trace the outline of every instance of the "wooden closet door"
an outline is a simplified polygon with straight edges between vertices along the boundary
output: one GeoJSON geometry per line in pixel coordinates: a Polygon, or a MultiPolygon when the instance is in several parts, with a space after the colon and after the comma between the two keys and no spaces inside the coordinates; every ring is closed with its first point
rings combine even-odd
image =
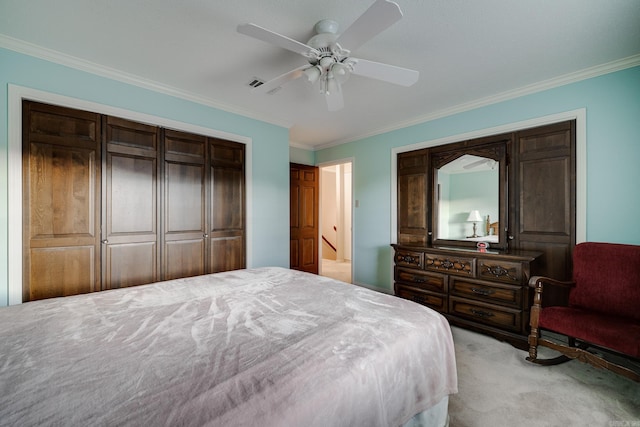
{"type": "Polygon", "coordinates": [[[163,233],[163,251],[162,262],[163,280],[206,274],[207,235],[205,223],[208,205],[205,188],[207,168],[206,149],[206,137],[170,130],[164,130],[164,146],[163,233]]]}
{"type": "Polygon", "coordinates": [[[52,297],[63,296],[100,290],[100,176],[101,172],[100,151],[100,120],[97,114],[25,101],[23,105],[23,246],[23,301],[30,301],[52,297]]]}
{"type": "Polygon", "coordinates": [[[319,216],[319,169],[315,167],[291,163],[290,168],[290,268],[318,274],[318,246],[319,226],[318,222],[319,216]]]}
{"type": "Polygon", "coordinates": [[[398,154],[397,159],[397,204],[398,244],[414,244],[425,245],[430,242],[429,235],[429,223],[428,210],[431,205],[429,201],[429,192],[430,181],[428,176],[429,154],[428,148],[410,152],[398,154]]]}
{"type": "Polygon", "coordinates": [[[155,282],[159,280],[158,267],[159,260],[158,201],[158,128],[122,119],[105,116],[103,129],[105,134],[103,146],[106,168],[104,176],[103,211],[103,245],[102,266],[104,289],[125,287],[155,282]]]}
{"type": "Polygon", "coordinates": [[[572,273],[572,251],[576,243],[575,224],[576,213],[575,196],[575,120],[517,132],[516,161],[513,166],[515,177],[510,180],[516,184],[511,186],[514,193],[511,199],[513,204],[510,210],[515,213],[511,218],[510,234],[513,238],[513,248],[543,252],[536,270],[537,274],[555,278],[561,280],[570,280],[572,273]]]}
{"type": "Polygon", "coordinates": [[[245,245],[245,167],[245,148],[244,144],[209,138],[210,159],[210,215],[208,236],[209,240],[209,261],[208,272],[212,273],[237,269],[245,268],[246,264],[245,245]]]}

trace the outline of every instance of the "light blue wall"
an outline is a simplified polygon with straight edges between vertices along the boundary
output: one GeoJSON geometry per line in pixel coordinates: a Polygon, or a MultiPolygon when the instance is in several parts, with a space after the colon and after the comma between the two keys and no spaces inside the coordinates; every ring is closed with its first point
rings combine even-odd
{"type": "Polygon", "coordinates": [[[316,162],[321,163],[351,157],[355,159],[353,172],[354,176],[353,199],[360,201],[360,207],[354,209],[354,242],[353,251],[354,281],[388,291],[392,290],[391,275],[390,220],[391,198],[391,149],[439,139],[579,109],[586,108],[587,164],[586,240],[640,244],[640,228],[636,219],[640,204],[640,67],[627,69],[457,114],[316,152],[316,162]]]}
{"type": "Polygon", "coordinates": [[[0,49],[0,105],[0,305],[7,305],[8,214],[9,210],[7,194],[8,118],[8,84],[11,84],[66,96],[134,112],[146,114],[251,138],[252,158],[251,182],[252,188],[252,211],[247,212],[247,220],[252,230],[251,241],[246,242],[252,251],[252,267],[272,265],[288,267],[289,263],[289,152],[288,129],[219,110],[193,102],[112,80],[4,49],[0,49]]]}
{"type": "Polygon", "coordinates": [[[295,147],[290,147],[290,162],[295,163],[306,165],[315,165],[315,152],[295,147]]]}

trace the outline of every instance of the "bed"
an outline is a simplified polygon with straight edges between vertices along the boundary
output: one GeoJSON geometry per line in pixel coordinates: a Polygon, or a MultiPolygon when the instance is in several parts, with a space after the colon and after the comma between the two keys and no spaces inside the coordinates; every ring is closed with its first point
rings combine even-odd
{"type": "Polygon", "coordinates": [[[324,277],[276,267],[227,272],[89,294],[31,302],[0,309],[0,425],[81,425],[346,426],[446,425],[448,396],[458,390],[453,342],[448,324],[440,314],[416,303],[324,277]]]}

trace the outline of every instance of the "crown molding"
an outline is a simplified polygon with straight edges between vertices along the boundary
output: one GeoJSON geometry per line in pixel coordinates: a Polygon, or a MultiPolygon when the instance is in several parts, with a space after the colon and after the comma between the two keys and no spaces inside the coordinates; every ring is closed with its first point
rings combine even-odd
{"type": "MultiPolygon", "coordinates": [[[[294,124],[285,120],[259,115],[247,110],[163,84],[112,68],[88,61],[31,43],[0,34],[0,47],[107,78],[150,90],[228,112],[290,129],[294,124]]],[[[633,67],[640,65],[640,54],[628,57],[549,79],[504,92],[423,115],[346,139],[336,140],[310,147],[290,140],[290,146],[313,151],[317,151],[434,120],[528,95],[633,67]]]]}
{"type": "Polygon", "coordinates": [[[343,140],[338,140],[323,144],[314,146],[312,150],[317,151],[389,132],[468,111],[513,99],[569,84],[630,68],[640,65],[640,54],[625,58],[567,74],[490,96],[417,117],[388,127],[380,128],[358,136],[343,140]]]}
{"type": "Polygon", "coordinates": [[[290,128],[293,124],[284,120],[262,115],[257,115],[253,112],[231,105],[219,102],[213,99],[189,92],[126,72],[86,60],[54,50],[21,40],[0,34],[0,47],[78,70],[139,87],[182,99],[231,113],[283,127],[290,128]]]}

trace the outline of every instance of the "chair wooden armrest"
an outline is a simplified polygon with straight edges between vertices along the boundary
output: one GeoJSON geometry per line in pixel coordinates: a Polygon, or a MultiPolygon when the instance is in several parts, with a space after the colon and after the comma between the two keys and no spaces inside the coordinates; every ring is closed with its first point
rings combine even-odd
{"type": "Polygon", "coordinates": [[[575,281],[561,281],[553,279],[548,277],[540,276],[532,276],[528,283],[530,287],[535,288],[540,288],[542,293],[544,283],[545,284],[549,284],[553,286],[559,286],[563,288],[570,288],[575,286],[575,281]]]}
{"type": "MultiPolygon", "coordinates": [[[[565,297],[560,300],[560,304],[555,303],[550,305],[565,305],[568,303],[568,293],[575,285],[575,281],[561,281],[547,277],[541,276],[532,276],[528,281],[529,287],[534,288],[533,302],[531,306],[530,317],[530,333],[528,340],[530,347],[528,361],[537,361],[537,347],[540,334],[539,327],[539,315],[543,307],[549,305],[547,300],[543,301],[543,292],[545,285],[550,285],[549,290],[555,288],[565,293],[565,297]]],[[[561,357],[549,362],[549,364],[554,364],[568,359],[565,357],[561,357]]]]}
{"type": "Polygon", "coordinates": [[[528,282],[529,286],[534,289],[533,306],[543,307],[557,305],[564,306],[568,305],[569,293],[575,285],[575,281],[561,281],[547,277],[541,276],[532,276],[528,282]],[[542,295],[546,285],[548,291],[542,295]]]}

